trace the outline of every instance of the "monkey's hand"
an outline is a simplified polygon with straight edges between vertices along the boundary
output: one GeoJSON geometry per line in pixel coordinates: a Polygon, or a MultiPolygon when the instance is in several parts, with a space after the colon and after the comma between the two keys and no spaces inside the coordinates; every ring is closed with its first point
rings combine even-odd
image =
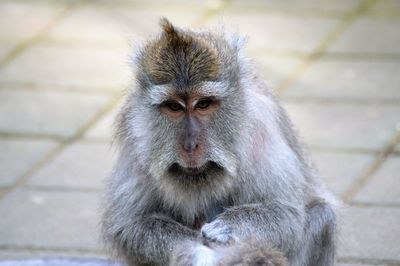
{"type": "Polygon", "coordinates": [[[225,222],[222,219],[218,218],[217,219],[213,221],[210,223],[206,223],[201,229],[201,234],[203,243],[208,246],[213,243],[226,245],[232,243],[235,238],[232,232],[232,228],[225,222]]]}
{"type": "Polygon", "coordinates": [[[199,242],[195,241],[185,241],[180,243],[174,248],[169,264],[171,266],[215,266],[217,261],[217,253],[212,249],[206,246],[199,242]]]}

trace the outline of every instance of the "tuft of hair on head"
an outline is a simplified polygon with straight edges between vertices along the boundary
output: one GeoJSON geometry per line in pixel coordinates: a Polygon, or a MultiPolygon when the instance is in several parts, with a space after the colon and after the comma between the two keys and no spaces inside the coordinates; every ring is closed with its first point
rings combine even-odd
{"type": "Polygon", "coordinates": [[[167,18],[163,17],[161,17],[159,23],[165,34],[167,34],[169,36],[174,37],[172,36],[177,36],[177,32],[175,28],[172,24],[167,18]]]}
{"type": "Polygon", "coordinates": [[[220,76],[221,72],[218,52],[210,40],[206,40],[202,35],[194,32],[180,29],[174,26],[170,21],[165,18],[161,18],[159,23],[162,30],[161,36],[149,42],[142,52],[139,61],[152,84],[159,85],[173,82],[181,86],[185,86],[195,84],[204,81],[216,81],[220,76]]]}
{"type": "Polygon", "coordinates": [[[164,38],[165,38],[167,43],[173,47],[182,46],[187,46],[191,45],[194,40],[193,39],[193,38],[179,32],[179,28],[178,30],[167,18],[163,17],[161,17],[159,23],[162,29],[162,33],[164,38]]]}

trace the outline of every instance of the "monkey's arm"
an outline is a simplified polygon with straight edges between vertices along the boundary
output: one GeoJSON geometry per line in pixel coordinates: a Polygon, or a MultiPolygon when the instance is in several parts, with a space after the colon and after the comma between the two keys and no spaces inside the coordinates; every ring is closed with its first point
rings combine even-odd
{"type": "Polygon", "coordinates": [[[203,226],[202,231],[203,238],[207,241],[212,241],[226,243],[237,238],[240,240],[251,239],[251,238],[271,244],[279,249],[286,254],[290,254],[300,248],[304,233],[305,220],[306,213],[301,211],[301,208],[288,206],[277,202],[241,205],[229,208],[221,214],[213,221],[203,226]]]}
{"type": "Polygon", "coordinates": [[[262,242],[271,244],[281,250],[288,258],[292,265],[308,265],[312,266],[325,265],[329,266],[334,264],[334,235],[336,220],[335,214],[331,205],[323,201],[317,200],[310,205],[304,208],[304,213],[300,207],[290,207],[286,205],[278,203],[242,205],[230,208],[220,215],[212,222],[203,226],[202,230],[203,238],[209,241],[213,241],[225,243],[235,238],[240,240],[255,239],[262,242]]]}
{"type": "Polygon", "coordinates": [[[186,240],[193,240],[197,239],[199,233],[184,226],[168,217],[158,214],[153,214],[136,217],[128,224],[126,224],[112,236],[112,241],[118,252],[126,258],[132,265],[145,265],[150,264],[163,265],[167,265],[171,253],[175,246],[179,243],[186,240]]]}

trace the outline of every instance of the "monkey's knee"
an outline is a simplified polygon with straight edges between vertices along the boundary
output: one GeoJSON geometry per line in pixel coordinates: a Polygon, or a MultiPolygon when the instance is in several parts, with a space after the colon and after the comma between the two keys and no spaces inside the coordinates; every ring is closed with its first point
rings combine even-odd
{"type": "Polygon", "coordinates": [[[307,209],[309,225],[309,229],[313,232],[318,233],[323,233],[325,234],[334,230],[336,226],[336,215],[331,205],[325,202],[314,202],[309,204],[307,209]],[[327,230],[329,232],[323,232],[327,230]]]}
{"type": "Polygon", "coordinates": [[[250,241],[249,243],[237,243],[233,246],[226,248],[221,253],[223,254],[222,259],[218,262],[217,266],[256,266],[260,265],[265,266],[285,266],[289,265],[286,258],[284,256],[280,251],[267,245],[254,242],[250,241]]]}
{"type": "Polygon", "coordinates": [[[309,221],[308,228],[310,239],[310,243],[309,250],[311,255],[309,261],[308,265],[313,266],[322,265],[326,265],[328,266],[333,265],[334,260],[335,246],[336,215],[331,205],[327,203],[322,202],[318,202],[307,209],[309,221]]]}
{"type": "Polygon", "coordinates": [[[204,245],[199,242],[189,241],[177,246],[172,254],[169,266],[249,266],[289,266],[288,261],[280,251],[267,245],[252,241],[244,242],[238,242],[231,246],[221,246],[217,245],[210,247],[204,245]]]}

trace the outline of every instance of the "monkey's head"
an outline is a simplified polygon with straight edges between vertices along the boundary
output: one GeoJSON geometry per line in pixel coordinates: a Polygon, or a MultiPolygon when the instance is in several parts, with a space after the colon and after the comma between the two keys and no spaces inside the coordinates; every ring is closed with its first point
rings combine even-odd
{"type": "Polygon", "coordinates": [[[137,58],[137,79],[138,87],[132,94],[124,109],[128,113],[121,118],[123,130],[133,141],[136,156],[135,163],[140,163],[143,169],[148,169],[151,176],[164,181],[182,185],[186,187],[215,184],[228,176],[235,176],[238,162],[237,153],[237,135],[241,133],[238,124],[244,112],[243,93],[240,87],[240,70],[238,62],[238,39],[228,38],[222,34],[198,33],[178,29],[165,19],[161,19],[161,25],[163,30],[161,35],[144,46],[137,58]]]}

